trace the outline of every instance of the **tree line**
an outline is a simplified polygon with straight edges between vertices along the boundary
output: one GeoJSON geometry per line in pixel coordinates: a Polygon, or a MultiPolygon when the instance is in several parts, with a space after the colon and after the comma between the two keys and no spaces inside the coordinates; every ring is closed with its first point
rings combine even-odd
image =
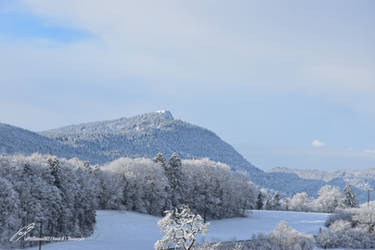
{"type": "Polygon", "coordinates": [[[293,197],[280,197],[280,193],[277,191],[272,194],[265,189],[261,189],[258,194],[256,204],[257,209],[274,210],[313,212],[321,212],[334,213],[337,209],[352,208],[359,208],[359,202],[354,193],[352,187],[348,183],[342,193],[337,186],[326,185],[320,188],[317,198],[310,197],[304,192],[295,194],[293,197]]]}

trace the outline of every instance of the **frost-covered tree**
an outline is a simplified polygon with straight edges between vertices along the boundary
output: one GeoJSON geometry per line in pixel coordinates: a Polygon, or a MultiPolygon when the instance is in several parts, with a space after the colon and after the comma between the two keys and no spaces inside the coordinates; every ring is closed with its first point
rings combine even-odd
{"type": "Polygon", "coordinates": [[[323,212],[333,212],[338,208],[343,206],[343,203],[344,197],[337,187],[334,187],[329,185],[325,185],[318,192],[319,196],[314,202],[316,210],[323,212]]]}
{"type": "Polygon", "coordinates": [[[203,218],[199,215],[196,215],[192,213],[188,206],[184,205],[180,208],[176,208],[165,212],[165,217],[158,221],[158,224],[161,229],[161,232],[165,233],[162,239],[156,242],[154,246],[157,249],[167,249],[171,247],[180,247],[185,250],[191,249],[196,241],[198,235],[207,233],[208,229],[208,224],[203,222],[203,218]]]}
{"type": "Polygon", "coordinates": [[[272,210],[273,208],[272,197],[273,197],[272,195],[267,193],[267,195],[264,200],[264,209],[267,210],[272,210]]]}
{"type": "Polygon", "coordinates": [[[289,209],[295,211],[311,211],[313,210],[312,203],[311,199],[308,197],[307,193],[303,192],[302,193],[298,193],[296,194],[290,199],[289,204],[289,209]]]}
{"type": "MultiPolygon", "coordinates": [[[[375,206],[372,205],[370,206],[363,205],[361,208],[353,210],[355,211],[355,215],[353,215],[353,220],[359,224],[362,230],[366,231],[369,233],[374,234],[375,232],[375,206]]],[[[374,241],[375,239],[375,234],[374,236],[374,241]]]]}
{"type": "Polygon", "coordinates": [[[268,191],[263,191],[263,208],[266,210],[281,210],[283,209],[281,203],[280,193],[277,190],[273,195],[268,193],[266,192],[268,191]]]}
{"type": "Polygon", "coordinates": [[[344,189],[344,193],[345,197],[343,202],[344,206],[348,208],[352,208],[359,207],[359,203],[355,196],[355,195],[352,189],[351,185],[347,184],[344,189]]]}
{"type": "Polygon", "coordinates": [[[375,222],[373,218],[375,218],[375,207],[365,205],[359,208],[347,208],[343,210],[339,210],[337,214],[329,216],[325,224],[329,228],[320,230],[319,234],[316,239],[320,247],[327,248],[373,249],[375,248],[375,238],[374,236],[375,222]]]}
{"type": "Polygon", "coordinates": [[[312,250],[314,247],[313,241],[313,237],[309,235],[303,234],[298,232],[292,228],[287,226],[284,221],[281,221],[278,225],[276,229],[277,230],[272,231],[270,235],[273,240],[275,244],[274,248],[271,249],[275,249],[286,250],[288,249],[303,250],[312,250]]]}

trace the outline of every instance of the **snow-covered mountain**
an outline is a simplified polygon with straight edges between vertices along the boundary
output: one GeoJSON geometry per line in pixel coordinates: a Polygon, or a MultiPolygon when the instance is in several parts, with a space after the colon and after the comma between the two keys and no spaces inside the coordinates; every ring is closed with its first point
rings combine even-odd
{"type": "Polygon", "coordinates": [[[168,111],[158,111],[150,113],[144,114],[128,118],[123,118],[115,120],[95,122],[74,125],[42,132],[40,134],[68,146],[89,152],[96,157],[90,160],[95,163],[104,163],[122,157],[144,157],[153,158],[159,151],[168,157],[175,151],[181,158],[188,159],[208,157],[212,160],[226,163],[235,169],[245,169],[254,175],[264,174],[263,172],[251,164],[243,157],[230,145],[222,140],[213,132],[204,128],[179,120],[174,119],[172,114],[168,111]]]}

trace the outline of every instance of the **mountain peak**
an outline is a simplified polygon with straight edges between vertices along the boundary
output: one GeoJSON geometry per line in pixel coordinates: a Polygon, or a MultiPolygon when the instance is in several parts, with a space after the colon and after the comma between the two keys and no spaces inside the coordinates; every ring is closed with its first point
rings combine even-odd
{"type": "Polygon", "coordinates": [[[162,116],[164,119],[169,120],[174,120],[174,118],[171,112],[167,110],[158,110],[153,113],[156,113],[162,116]]]}

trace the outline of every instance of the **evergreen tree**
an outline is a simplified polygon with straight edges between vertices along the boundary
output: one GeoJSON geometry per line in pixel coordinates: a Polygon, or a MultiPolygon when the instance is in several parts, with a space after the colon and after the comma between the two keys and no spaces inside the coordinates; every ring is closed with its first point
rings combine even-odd
{"type": "Polygon", "coordinates": [[[280,199],[280,195],[279,191],[276,191],[273,196],[272,199],[271,204],[272,202],[272,208],[273,210],[277,210],[281,209],[280,199]]]}
{"type": "Polygon", "coordinates": [[[58,159],[54,158],[55,159],[48,159],[48,164],[50,165],[51,173],[54,176],[55,180],[54,182],[55,186],[61,189],[60,171],[60,168],[58,159]]]}
{"type": "Polygon", "coordinates": [[[264,197],[262,192],[260,191],[258,194],[257,199],[256,206],[258,210],[264,209],[263,208],[263,204],[264,206],[263,201],[264,197]]]}
{"type": "Polygon", "coordinates": [[[355,196],[355,195],[352,189],[351,185],[347,184],[344,189],[344,193],[345,197],[343,202],[345,207],[352,208],[359,207],[359,203],[355,196]]]}
{"type": "Polygon", "coordinates": [[[177,155],[176,153],[173,153],[167,164],[165,172],[167,179],[168,179],[171,190],[171,199],[172,207],[177,207],[181,204],[183,199],[182,198],[183,188],[182,186],[183,182],[182,165],[181,161],[177,155]]]}

